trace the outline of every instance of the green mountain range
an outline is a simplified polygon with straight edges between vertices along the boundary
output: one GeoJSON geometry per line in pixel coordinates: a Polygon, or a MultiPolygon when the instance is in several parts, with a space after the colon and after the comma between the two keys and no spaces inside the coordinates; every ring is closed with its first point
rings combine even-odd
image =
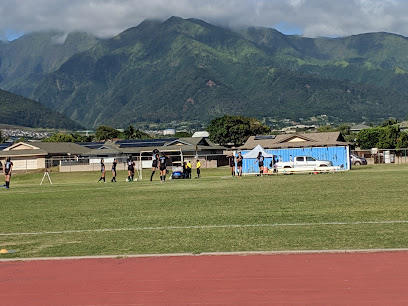
{"type": "Polygon", "coordinates": [[[100,41],[95,37],[86,33],[75,32],[68,35],[58,32],[45,32],[43,33],[32,33],[25,35],[18,39],[7,43],[0,41],[0,88],[18,94],[28,97],[31,95],[34,89],[46,74],[56,71],[59,67],[73,55],[89,49],[100,41]]]}
{"type": "Polygon", "coordinates": [[[64,115],[61,114],[56,111],[51,110],[39,103],[15,94],[6,91],[0,90],[0,123],[4,124],[27,127],[38,128],[52,128],[68,130],[75,130],[82,129],[81,125],[69,119],[64,115]]]}
{"type": "MultiPolygon", "coordinates": [[[[377,121],[390,117],[405,118],[408,113],[408,39],[394,34],[380,33],[364,34],[342,38],[319,38],[315,39],[285,35],[275,30],[266,28],[252,28],[236,31],[215,26],[200,20],[172,17],[164,22],[146,21],[121,33],[112,39],[102,41],[87,35],[79,45],[72,36],[73,45],[83,47],[79,51],[71,50],[72,56],[59,56],[53,65],[45,65],[38,75],[29,66],[20,76],[23,82],[10,72],[12,65],[6,70],[2,63],[0,70],[3,80],[0,84],[30,97],[88,127],[106,124],[118,127],[124,127],[142,122],[165,123],[175,120],[207,122],[216,117],[226,114],[258,117],[289,118],[295,119],[325,114],[344,122],[377,121]]],[[[3,50],[1,57],[3,62],[13,63],[3,50]]],[[[0,44],[0,50],[4,49],[4,44],[0,44]]],[[[31,52],[41,55],[41,51],[31,52]]],[[[20,61],[26,60],[23,54],[20,61]]]]}

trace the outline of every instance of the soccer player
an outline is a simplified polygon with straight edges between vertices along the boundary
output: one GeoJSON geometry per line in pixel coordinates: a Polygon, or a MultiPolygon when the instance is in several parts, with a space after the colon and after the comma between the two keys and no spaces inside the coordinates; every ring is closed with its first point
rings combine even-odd
{"type": "Polygon", "coordinates": [[[159,158],[160,177],[161,182],[164,182],[166,178],[167,170],[167,163],[168,157],[164,154],[166,153],[162,153],[160,157],[159,158]]]}
{"type": "Polygon", "coordinates": [[[130,182],[133,180],[134,172],[134,165],[135,165],[133,161],[132,162],[132,158],[130,155],[127,161],[128,169],[128,177],[127,181],[130,182]]]}
{"type": "Polygon", "coordinates": [[[256,159],[255,163],[258,163],[260,171],[260,174],[262,177],[263,173],[264,159],[264,155],[263,157],[262,152],[259,152],[258,154],[257,161],[256,159]]]}
{"type": "Polygon", "coordinates": [[[241,153],[242,152],[239,152],[237,158],[236,156],[237,163],[238,173],[238,177],[241,178],[242,176],[242,169],[243,161],[243,157],[241,153]]]}
{"type": "Polygon", "coordinates": [[[231,171],[232,177],[235,177],[235,158],[233,154],[232,152],[228,157],[227,155],[229,164],[231,171]]]}
{"type": "Polygon", "coordinates": [[[103,182],[107,183],[105,181],[105,167],[104,160],[102,157],[100,163],[101,165],[101,176],[98,182],[101,182],[103,179],[103,182]]]}
{"type": "Polygon", "coordinates": [[[197,158],[196,170],[197,168],[197,178],[200,178],[201,170],[201,163],[197,158]]]}
{"type": "Polygon", "coordinates": [[[112,164],[112,177],[113,175],[111,182],[116,182],[116,170],[117,162],[116,158],[115,158],[112,164]]]}
{"type": "Polygon", "coordinates": [[[152,162],[152,173],[150,179],[151,182],[152,180],[154,175],[157,168],[158,168],[159,156],[159,151],[158,149],[154,149],[153,151],[152,162]]]}
{"type": "Polygon", "coordinates": [[[10,187],[10,180],[12,172],[13,164],[10,159],[10,157],[7,157],[6,162],[4,166],[3,170],[5,177],[5,185],[2,186],[5,187],[7,188],[5,189],[9,189],[10,187]]]}

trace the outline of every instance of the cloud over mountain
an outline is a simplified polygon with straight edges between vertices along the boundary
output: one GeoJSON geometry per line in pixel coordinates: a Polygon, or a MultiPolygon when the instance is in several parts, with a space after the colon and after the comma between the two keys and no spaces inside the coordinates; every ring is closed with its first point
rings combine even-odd
{"type": "Polygon", "coordinates": [[[309,37],[326,36],[343,36],[361,33],[382,31],[395,33],[408,36],[408,19],[406,15],[408,8],[408,1],[398,0],[350,0],[338,1],[316,0],[209,0],[205,1],[191,0],[123,0],[119,1],[111,0],[40,0],[36,1],[26,0],[3,0],[0,9],[0,39],[4,39],[16,33],[55,29],[69,32],[77,30],[90,32],[101,37],[111,37],[130,27],[134,26],[146,19],[165,19],[171,16],[179,16],[185,18],[199,18],[215,24],[226,26],[257,26],[274,27],[284,31],[288,29],[309,37]]]}

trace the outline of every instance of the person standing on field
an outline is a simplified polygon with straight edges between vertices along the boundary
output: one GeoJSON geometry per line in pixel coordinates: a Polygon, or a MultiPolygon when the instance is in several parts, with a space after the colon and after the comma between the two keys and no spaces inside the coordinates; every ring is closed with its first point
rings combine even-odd
{"type": "Polygon", "coordinates": [[[128,171],[128,177],[127,181],[129,182],[133,180],[132,179],[134,171],[134,164],[132,160],[132,158],[130,155],[127,161],[128,171]]]}
{"type": "Polygon", "coordinates": [[[201,172],[201,163],[197,158],[196,170],[197,168],[197,178],[198,178],[202,177],[200,176],[201,172]]]}
{"type": "Polygon", "coordinates": [[[191,179],[192,167],[192,165],[190,161],[187,161],[187,166],[186,164],[187,168],[187,178],[190,179],[191,179]]]}
{"type": "Polygon", "coordinates": [[[105,167],[104,160],[102,157],[100,162],[101,166],[101,176],[98,182],[101,182],[103,180],[104,183],[105,181],[105,167]]]}
{"type": "Polygon", "coordinates": [[[241,178],[242,176],[242,169],[243,161],[243,157],[241,153],[242,152],[239,152],[237,158],[236,156],[237,163],[238,173],[238,177],[241,178]]]}
{"type": "Polygon", "coordinates": [[[229,165],[231,170],[231,173],[232,177],[235,177],[235,158],[233,153],[231,153],[228,157],[227,155],[229,165]]]}
{"type": "Polygon", "coordinates": [[[258,155],[257,160],[254,162],[259,164],[258,165],[260,170],[260,174],[261,176],[263,175],[264,159],[264,155],[263,157],[262,152],[259,152],[258,155]]]}
{"type": "Polygon", "coordinates": [[[152,180],[154,175],[157,168],[158,168],[159,158],[159,150],[155,149],[153,150],[152,163],[152,173],[150,179],[151,182],[152,180]]]}
{"type": "Polygon", "coordinates": [[[167,163],[168,157],[164,154],[166,153],[162,153],[162,154],[159,159],[160,177],[161,182],[165,182],[167,171],[167,163]]]}
{"type": "Polygon", "coordinates": [[[112,164],[112,178],[111,182],[116,182],[116,170],[117,162],[116,158],[115,158],[112,164]]]}
{"type": "Polygon", "coordinates": [[[10,157],[7,157],[6,162],[4,166],[3,170],[5,177],[5,185],[2,186],[6,188],[7,189],[11,188],[10,187],[10,181],[12,172],[13,164],[10,159],[10,157]]]}

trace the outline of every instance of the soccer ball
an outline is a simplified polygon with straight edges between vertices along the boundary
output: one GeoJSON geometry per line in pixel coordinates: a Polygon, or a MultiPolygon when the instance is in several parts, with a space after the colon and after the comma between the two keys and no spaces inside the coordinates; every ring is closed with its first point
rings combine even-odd
{"type": "Polygon", "coordinates": [[[128,178],[127,180],[126,178],[126,182],[129,182],[128,178]]]}

